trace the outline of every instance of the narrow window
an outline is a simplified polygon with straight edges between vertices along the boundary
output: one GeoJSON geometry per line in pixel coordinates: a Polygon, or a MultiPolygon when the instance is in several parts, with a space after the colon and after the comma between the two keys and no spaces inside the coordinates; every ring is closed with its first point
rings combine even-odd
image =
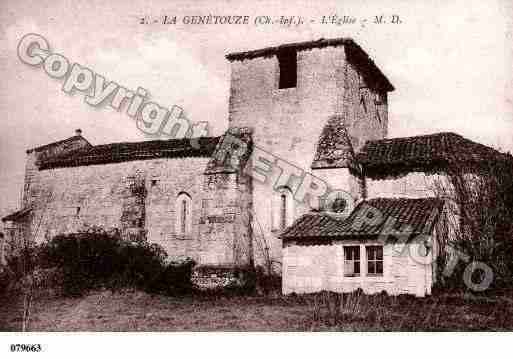
{"type": "Polygon", "coordinates": [[[370,276],[383,276],[383,246],[366,246],[367,264],[367,274],[370,276]]]}
{"type": "Polygon", "coordinates": [[[2,232],[0,232],[0,263],[5,263],[5,255],[4,257],[5,249],[5,240],[4,236],[2,232]]]}
{"type": "Polygon", "coordinates": [[[192,207],[191,202],[191,198],[186,192],[181,192],[178,197],[176,203],[175,211],[176,217],[176,233],[183,235],[187,235],[191,233],[191,223],[192,225],[191,216],[191,209],[192,207]]]}
{"type": "Polygon", "coordinates": [[[181,219],[181,233],[184,234],[186,233],[187,213],[187,202],[186,200],[182,200],[182,204],[181,219]]]}
{"type": "Polygon", "coordinates": [[[344,246],[344,276],[351,277],[360,276],[360,246],[344,246]]]}
{"type": "Polygon", "coordinates": [[[271,208],[270,215],[271,213],[272,231],[279,231],[284,230],[287,226],[291,225],[294,218],[294,202],[292,192],[289,188],[284,186],[277,189],[275,194],[271,197],[271,208]]]}
{"type": "Polygon", "coordinates": [[[362,93],[361,95],[360,104],[363,108],[365,113],[367,113],[367,106],[365,100],[364,94],[362,93]]]}
{"type": "Polygon", "coordinates": [[[279,52],[277,56],[279,64],[279,89],[291,88],[296,87],[297,83],[297,56],[295,50],[287,50],[279,52]]]}
{"type": "Polygon", "coordinates": [[[287,198],[286,194],[282,193],[280,197],[280,229],[285,229],[287,225],[287,198]]]}

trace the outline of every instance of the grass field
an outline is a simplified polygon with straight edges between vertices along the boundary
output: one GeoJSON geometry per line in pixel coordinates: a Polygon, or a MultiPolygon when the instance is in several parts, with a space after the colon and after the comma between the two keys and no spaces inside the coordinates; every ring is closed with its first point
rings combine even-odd
{"type": "MultiPolygon", "coordinates": [[[[424,298],[376,296],[351,296],[341,303],[339,319],[335,321],[322,300],[322,296],[253,297],[243,296],[217,297],[168,297],[148,294],[138,291],[125,291],[121,292],[99,291],[80,298],[46,297],[33,300],[27,329],[33,331],[300,331],[335,330],[339,331],[440,330],[513,330],[513,296],[502,294],[493,298],[463,294],[424,298]]],[[[0,316],[0,329],[4,331],[20,331],[22,320],[22,299],[11,296],[2,298],[2,312],[0,316]]]]}

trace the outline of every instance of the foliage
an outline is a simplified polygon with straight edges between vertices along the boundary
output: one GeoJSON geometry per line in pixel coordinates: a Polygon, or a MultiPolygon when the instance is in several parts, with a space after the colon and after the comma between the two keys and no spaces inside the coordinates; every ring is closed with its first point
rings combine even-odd
{"type": "Polygon", "coordinates": [[[94,229],[87,232],[56,236],[38,247],[37,253],[34,257],[39,268],[54,268],[61,273],[63,294],[73,296],[81,295],[90,290],[100,288],[118,289],[124,287],[135,287],[152,293],[181,294],[190,289],[190,275],[193,262],[189,261],[182,263],[166,263],[167,255],[161,246],[141,240],[131,241],[122,239],[118,232],[110,234],[100,229],[94,229]]]}
{"type": "Polygon", "coordinates": [[[148,284],[146,287],[146,292],[156,293],[160,293],[168,295],[184,295],[192,292],[193,288],[191,280],[192,270],[196,263],[192,259],[188,259],[182,262],[170,263],[166,265],[159,271],[154,274],[156,274],[148,284]]]}
{"type": "MultiPolygon", "coordinates": [[[[443,216],[443,220],[439,222],[438,230],[441,249],[438,268],[443,269],[449,261],[449,247],[468,257],[466,261],[460,261],[449,278],[439,277],[442,281],[441,285],[448,287],[463,287],[462,274],[467,263],[477,261],[484,263],[492,269],[494,276],[493,287],[512,286],[513,272],[513,157],[508,154],[499,154],[496,158],[485,163],[481,163],[479,167],[455,162],[448,171],[446,181],[439,180],[435,185],[435,192],[447,202],[443,216]]],[[[479,282],[482,278],[477,277],[474,282],[479,282]]]]}
{"type": "Polygon", "coordinates": [[[273,293],[281,293],[281,277],[272,271],[268,271],[266,267],[258,266],[257,267],[248,272],[247,275],[246,286],[256,293],[265,295],[273,293]]]}
{"type": "Polygon", "coordinates": [[[322,292],[295,296],[289,301],[298,302],[305,302],[309,308],[311,328],[347,330],[398,331],[439,330],[490,330],[494,328],[511,328],[513,324],[507,314],[511,313],[511,306],[505,304],[510,302],[511,292],[502,293],[498,292],[490,293],[486,296],[472,294],[468,292],[437,295],[420,298],[405,294],[394,296],[387,295],[385,292],[369,295],[360,289],[348,293],[322,292]],[[498,303],[504,305],[498,308],[498,303]]]}

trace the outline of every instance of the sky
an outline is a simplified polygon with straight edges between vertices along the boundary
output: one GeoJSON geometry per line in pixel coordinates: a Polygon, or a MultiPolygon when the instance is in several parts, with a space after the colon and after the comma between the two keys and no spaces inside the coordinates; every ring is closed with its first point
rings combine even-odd
{"type": "Polygon", "coordinates": [[[320,38],[351,37],[367,52],[397,89],[389,95],[389,136],[394,137],[453,131],[473,140],[504,150],[513,151],[513,49],[512,42],[513,6],[510,1],[499,0],[463,1],[308,1],[160,1],[156,0],[112,1],[53,0],[48,5],[40,1],[4,0],[0,3],[0,115],[0,216],[18,208],[24,173],[26,149],[72,136],[76,128],[81,128],[84,136],[93,144],[127,141],[140,141],[146,139],[130,117],[107,106],[93,107],[84,102],[84,95],[79,92],[69,95],[61,91],[63,80],[51,78],[40,68],[25,64],[16,56],[19,40],[27,33],[41,34],[47,39],[52,50],[129,89],[147,89],[151,100],[163,106],[181,106],[192,122],[209,121],[212,136],[220,134],[227,126],[230,67],[224,56],[229,52],[250,50],[290,42],[315,40],[320,38]],[[306,21],[298,26],[266,25],[186,25],[181,21],[185,15],[249,15],[251,23],[256,16],[300,16],[306,21]],[[141,17],[157,18],[163,15],[177,16],[177,25],[139,24],[141,17]],[[356,24],[322,24],[321,19],[335,14],[357,18],[356,24]],[[373,24],[374,17],[381,15],[386,19],[398,14],[401,24],[373,24]]]}

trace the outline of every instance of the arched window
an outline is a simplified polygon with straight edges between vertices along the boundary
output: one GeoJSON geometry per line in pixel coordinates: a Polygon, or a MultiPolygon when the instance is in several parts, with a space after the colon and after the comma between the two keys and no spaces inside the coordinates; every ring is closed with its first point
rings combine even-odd
{"type": "Polygon", "coordinates": [[[191,220],[191,215],[192,211],[191,204],[192,203],[191,198],[188,194],[184,192],[180,192],[177,198],[176,205],[176,211],[175,209],[177,223],[176,232],[182,235],[186,235],[190,234],[192,221],[191,220]]]}
{"type": "Polygon", "coordinates": [[[287,187],[280,187],[276,192],[274,196],[272,208],[273,224],[273,230],[283,230],[288,226],[292,224],[294,217],[294,207],[292,191],[287,187]]]}

